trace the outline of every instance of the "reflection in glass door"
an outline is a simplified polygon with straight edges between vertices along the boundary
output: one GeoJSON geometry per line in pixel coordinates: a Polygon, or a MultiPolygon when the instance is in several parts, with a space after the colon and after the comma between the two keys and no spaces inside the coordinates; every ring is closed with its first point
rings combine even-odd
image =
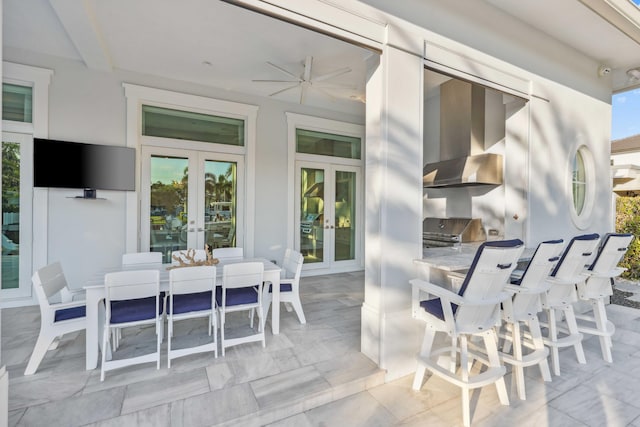
{"type": "Polygon", "coordinates": [[[171,252],[177,250],[204,248],[207,243],[211,249],[222,247],[234,247],[242,237],[241,229],[242,207],[239,203],[240,198],[242,157],[238,156],[209,152],[193,151],[186,153],[182,150],[149,147],[143,149],[143,165],[142,224],[149,224],[142,232],[142,251],[148,245],[148,250],[163,253],[163,263],[171,262],[171,252]]]}
{"type": "Polygon", "coordinates": [[[2,292],[0,294],[3,298],[17,298],[31,295],[31,254],[30,250],[31,232],[32,169],[29,162],[32,157],[32,136],[23,134],[3,133],[2,146],[2,240],[0,280],[2,292]]]}
{"type": "Polygon", "coordinates": [[[149,250],[153,252],[163,252],[163,263],[171,263],[171,251],[187,249],[187,227],[189,171],[189,163],[188,158],[154,155],[150,156],[150,183],[149,227],[149,250]]]}
{"type": "Polygon", "coordinates": [[[361,201],[357,190],[359,183],[359,167],[340,165],[327,165],[300,161],[297,168],[298,176],[297,184],[299,201],[298,232],[296,243],[305,260],[306,269],[321,268],[333,268],[339,265],[356,265],[359,261],[358,243],[360,236],[358,212],[361,201]]]}

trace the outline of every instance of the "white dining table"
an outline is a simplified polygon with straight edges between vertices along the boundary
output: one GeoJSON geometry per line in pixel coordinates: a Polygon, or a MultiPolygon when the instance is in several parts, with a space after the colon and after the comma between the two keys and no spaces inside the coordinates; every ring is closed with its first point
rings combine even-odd
{"type": "MultiPolygon", "coordinates": [[[[98,364],[98,358],[102,328],[104,324],[105,311],[102,302],[105,298],[104,274],[111,272],[140,269],[158,269],[160,273],[160,291],[169,292],[169,272],[168,268],[172,264],[163,264],[156,266],[136,266],[107,269],[97,273],[94,277],[90,279],[84,287],[86,294],[86,370],[94,370],[98,364]]],[[[246,262],[262,262],[264,266],[264,281],[272,284],[272,316],[271,323],[273,335],[279,334],[280,294],[280,277],[281,267],[264,258],[222,258],[216,266],[217,279],[221,279],[224,265],[246,262]]]]}

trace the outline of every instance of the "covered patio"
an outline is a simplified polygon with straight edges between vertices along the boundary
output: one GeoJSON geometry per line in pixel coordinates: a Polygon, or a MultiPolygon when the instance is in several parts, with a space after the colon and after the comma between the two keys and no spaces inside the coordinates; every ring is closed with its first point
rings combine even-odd
{"type": "MultiPolygon", "coordinates": [[[[308,323],[300,326],[294,313],[283,313],[281,335],[274,336],[267,332],[267,347],[263,350],[258,343],[234,348],[215,360],[210,352],[173,361],[171,369],[166,368],[166,341],[160,371],[151,364],[114,371],[101,384],[99,370],[84,371],[84,333],[71,334],[63,340],[57,350],[50,351],[35,376],[26,377],[22,375],[39,330],[38,307],[7,309],[3,311],[1,356],[9,371],[9,426],[113,426],[117,425],[190,426],[210,425],[249,426],[308,426],[331,425],[368,426],[414,425],[447,426],[462,425],[459,389],[436,377],[428,378],[420,392],[411,390],[412,374],[384,384],[384,372],[360,352],[360,308],[364,298],[364,276],[361,272],[303,278],[301,285],[302,299],[308,323]]],[[[506,378],[511,406],[500,406],[495,389],[489,387],[476,391],[472,401],[473,426],[633,426],[640,425],[640,407],[636,398],[637,383],[640,379],[640,310],[609,304],[607,311],[617,330],[613,338],[613,365],[602,360],[597,336],[584,339],[587,364],[578,365],[570,347],[561,351],[562,375],[544,384],[535,366],[526,369],[528,395],[526,401],[518,400],[509,371],[506,378]]]]}

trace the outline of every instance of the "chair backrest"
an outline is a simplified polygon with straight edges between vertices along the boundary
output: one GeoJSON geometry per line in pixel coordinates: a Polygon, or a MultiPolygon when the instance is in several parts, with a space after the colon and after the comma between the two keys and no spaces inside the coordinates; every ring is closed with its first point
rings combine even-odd
{"type": "Polygon", "coordinates": [[[214,291],[216,282],[216,267],[212,266],[198,266],[194,267],[177,268],[170,270],[170,294],[188,294],[209,291],[214,291]]]}
{"type": "Polygon", "coordinates": [[[627,251],[634,237],[634,234],[609,233],[605,235],[599,248],[595,259],[588,269],[589,270],[595,273],[606,273],[614,269],[619,263],[627,251]]]}
{"type": "Polygon", "coordinates": [[[188,262],[186,257],[189,252],[193,252],[194,256],[193,257],[195,261],[203,261],[207,260],[207,251],[204,249],[187,249],[181,250],[172,251],[171,256],[171,265],[179,265],[180,263],[179,259],[183,260],[184,262],[188,262]]]}
{"type": "Polygon", "coordinates": [[[162,252],[139,252],[135,253],[127,253],[123,254],[122,259],[122,266],[132,266],[147,265],[162,264],[162,252]]]}
{"type": "MultiPolygon", "coordinates": [[[[485,242],[477,250],[470,268],[459,290],[459,295],[471,301],[491,300],[498,297],[508,283],[511,273],[515,269],[518,260],[524,249],[524,243],[518,239],[509,240],[485,242]]],[[[476,330],[480,328],[484,329],[489,325],[497,321],[499,303],[483,305],[462,305],[457,308],[455,315],[457,327],[461,330],[476,330]]]]}
{"type": "MultiPolygon", "coordinates": [[[[536,249],[521,278],[516,284],[524,288],[535,290],[543,291],[546,283],[545,279],[549,277],[554,266],[559,260],[559,256],[563,247],[563,239],[541,242],[536,249]]],[[[539,293],[519,293],[514,296],[513,301],[513,307],[514,313],[536,313],[540,310],[539,293]]]]}
{"type": "MultiPolygon", "coordinates": [[[[582,282],[586,279],[585,271],[593,258],[599,241],[599,235],[595,233],[575,236],[568,244],[558,262],[552,272],[551,276],[563,282],[576,285],[582,282]]],[[[547,292],[546,299],[548,304],[552,306],[561,303],[575,302],[577,298],[576,290],[575,286],[563,286],[555,283],[547,292]]]]}
{"type": "Polygon", "coordinates": [[[218,259],[231,258],[243,258],[243,248],[239,247],[231,247],[229,248],[219,248],[213,249],[212,254],[213,257],[218,259]]]}
{"type": "Polygon", "coordinates": [[[588,268],[590,275],[586,282],[578,284],[578,290],[580,298],[585,299],[596,298],[613,295],[613,290],[612,286],[613,280],[625,270],[617,267],[627,251],[634,238],[633,234],[607,233],[603,238],[595,258],[592,263],[588,268]]]}
{"type": "Polygon", "coordinates": [[[114,301],[136,299],[159,295],[159,270],[132,270],[130,271],[124,271],[109,273],[105,274],[105,279],[106,295],[107,301],[114,301]]]}
{"type": "Polygon", "coordinates": [[[237,263],[223,266],[223,289],[228,288],[239,288],[255,286],[261,286],[263,281],[264,266],[262,262],[245,262],[241,263],[237,263]]]}
{"type": "Polygon", "coordinates": [[[303,255],[299,252],[289,248],[286,249],[284,258],[282,264],[283,278],[291,279],[294,284],[297,284],[299,281],[304,260],[303,255]]]}
{"type": "Polygon", "coordinates": [[[68,288],[68,284],[65,277],[61,266],[59,262],[55,262],[39,269],[33,274],[32,279],[33,287],[40,306],[42,310],[50,306],[49,298],[55,295],[63,290],[68,288]]]}

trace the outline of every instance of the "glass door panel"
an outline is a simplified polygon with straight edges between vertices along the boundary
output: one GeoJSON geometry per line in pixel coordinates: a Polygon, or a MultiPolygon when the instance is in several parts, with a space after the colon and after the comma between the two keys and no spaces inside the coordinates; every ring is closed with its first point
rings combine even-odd
{"type": "Polygon", "coordinates": [[[32,169],[28,163],[32,157],[32,136],[23,134],[3,133],[2,146],[2,242],[0,276],[1,290],[0,295],[4,298],[17,298],[31,295],[31,260],[30,243],[32,239],[31,232],[32,169]]]}
{"type": "Polygon", "coordinates": [[[354,260],[356,256],[356,235],[355,231],[358,224],[356,222],[356,172],[344,171],[337,170],[335,173],[335,216],[334,220],[335,226],[335,231],[334,252],[336,261],[354,260]]]}
{"type": "Polygon", "coordinates": [[[237,211],[236,207],[237,201],[237,162],[205,160],[204,165],[204,223],[205,241],[210,248],[235,247],[236,243],[237,211]]]}
{"type": "Polygon", "coordinates": [[[299,237],[300,243],[299,248],[304,257],[304,263],[320,263],[324,261],[324,211],[325,199],[324,184],[325,173],[324,169],[307,168],[303,167],[300,172],[301,176],[300,211],[300,218],[299,237]]]}
{"type": "Polygon", "coordinates": [[[173,157],[156,155],[151,155],[150,162],[150,183],[149,192],[150,196],[149,215],[149,247],[150,251],[163,253],[163,263],[171,263],[171,251],[187,249],[188,197],[189,199],[188,186],[189,182],[188,178],[189,162],[188,158],[173,157]]]}

